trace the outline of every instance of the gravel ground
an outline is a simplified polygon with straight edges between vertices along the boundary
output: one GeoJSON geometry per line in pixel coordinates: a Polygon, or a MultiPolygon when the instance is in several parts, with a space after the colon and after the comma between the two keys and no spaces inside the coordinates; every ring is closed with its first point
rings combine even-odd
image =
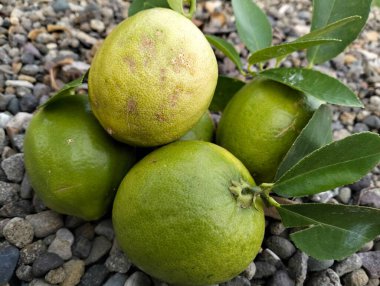
{"type": "MultiPolygon", "coordinates": [[[[116,244],[109,216],[99,221],[88,223],[71,216],[62,216],[48,209],[34,194],[24,170],[23,157],[23,140],[25,131],[35,109],[64,84],[85,72],[102,40],[115,26],[127,16],[129,2],[99,0],[92,2],[85,0],[70,1],[64,0],[0,0],[0,149],[1,157],[0,180],[0,285],[125,285],[129,286],[166,285],[149,277],[132,265],[116,244]]],[[[265,238],[262,251],[258,256],[240,276],[222,285],[234,286],[241,285],[307,285],[316,286],[331,285],[374,286],[379,285],[380,269],[380,237],[367,244],[357,253],[342,261],[318,261],[297,250],[289,239],[289,233],[280,222],[268,218],[265,238]]],[[[334,139],[341,139],[352,133],[370,130],[379,133],[380,125],[380,9],[373,7],[366,29],[344,54],[317,68],[322,71],[337,77],[350,86],[359,96],[365,105],[366,109],[334,107],[334,139]]],[[[267,12],[273,26],[275,43],[293,39],[308,32],[311,15],[310,1],[268,0],[259,2],[267,12]]],[[[247,58],[248,53],[237,37],[230,3],[222,1],[207,1],[200,3],[194,22],[206,33],[211,33],[228,38],[239,51],[243,59],[247,58]]],[[[308,201],[356,204],[380,208],[380,171],[379,166],[357,183],[310,197],[308,201]]],[[[241,77],[232,63],[217,51],[220,73],[232,76],[241,77]]],[[[282,66],[305,65],[305,53],[293,53],[282,66]]]]}

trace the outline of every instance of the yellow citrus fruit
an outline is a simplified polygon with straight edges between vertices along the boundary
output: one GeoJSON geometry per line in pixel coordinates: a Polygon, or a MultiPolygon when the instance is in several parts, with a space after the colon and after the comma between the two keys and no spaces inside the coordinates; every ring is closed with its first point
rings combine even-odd
{"type": "Polygon", "coordinates": [[[245,86],[235,94],[224,110],[217,131],[217,143],[228,150],[243,162],[258,183],[267,182],[272,182],[278,167],[281,161],[304,126],[305,126],[315,110],[315,106],[301,93],[287,86],[270,80],[256,79],[245,86]]]}
{"type": "Polygon", "coordinates": [[[42,108],[35,114],[26,132],[24,147],[25,164],[30,182],[36,193],[49,208],[61,213],[80,217],[86,220],[94,220],[99,218],[106,212],[112,201],[118,185],[136,159],[133,149],[112,139],[99,124],[91,112],[87,95],[66,95],[42,108]]]}
{"type": "Polygon", "coordinates": [[[213,140],[214,130],[215,127],[209,111],[207,111],[196,124],[196,125],[191,128],[186,134],[182,136],[179,140],[186,141],[194,140],[210,142],[213,140]]]}
{"type": "Polygon", "coordinates": [[[144,271],[156,278],[174,285],[208,285],[226,281],[239,274],[254,258],[259,250],[263,239],[265,224],[262,201],[258,197],[254,206],[252,202],[252,193],[246,192],[245,183],[254,186],[254,181],[248,171],[239,160],[226,150],[212,143],[197,141],[176,141],[149,154],[132,168],[123,180],[118,190],[113,206],[113,222],[117,240],[132,262],[144,271]],[[240,191],[235,193],[230,190],[235,181],[240,182],[240,191]]]}
{"type": "Polygon", "coordinates": [[[218,74],[216,58],[208,42],[200,30],[188,19],[176,12],[169,9],[159,8],[153,8],[138,13],[119,24],[108,36],[98,51],[92,63],[89,75],[89,93],[91,105],[94,113],[98,120],[108,133],[118,140],[136,146],[157,146],[177,140],[196,124],[210,104],[216,85],[218,74]]]}

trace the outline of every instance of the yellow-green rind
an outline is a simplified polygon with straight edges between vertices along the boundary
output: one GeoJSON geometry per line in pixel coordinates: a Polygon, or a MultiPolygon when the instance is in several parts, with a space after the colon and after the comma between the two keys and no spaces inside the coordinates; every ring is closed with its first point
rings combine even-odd
{"type": "Polygon", "coordinates": [[[307,123],[313,113],[314,109],[312,105],[302,93],[282,84],[270,80],[260,79],[256,79],[245,86],[235,94],[224,110],[218,126],[216,138],[217,143],[228,150],[243,162],[258,183],[266,182],[268,183],[273,181],[277,169],[281,161],[302,129],[307,123]]]}
{"type": "Polygon", "coordinates": [[[194,127],[189,130],[186,134],[182,136],[179,140],[184,141],[191,141],[189,140],[197,141],[201,141],[212,142],[214,134],[214,131],[215,127],[209,111],[207,111],[196,124],[194,127]]]}
{"type": "Polygon", "coordinates": [[[153,8],[138,13],[119,24],[107,37],[93,59],[89,76],[89,94],[93,112],[107,132],[118,140],[132,145],[145,147],[162,145],[177,140],[196,124],[210,104],[216,85],[218,74],[216,58],[209,44],[201,31],[187,18],[169,9],[159,8],[153,8]]]}
{"type": "Polygon", "coordinates": [[[113,211],[113,222],[117,240],[132,262],[150,275],[173,285],[209,285],[226,281],[242,272],[256,255],[260,248],[263,238],[265,223],[261,199],[257,200],[257,211],[254,207],[242,208],[230,191],[231,181],[242,179],[254,186],[252,177],[242,163],[226,150],[212,143],[196,141],[179,141],[161,148],[151,153],[133,167],[121,183],[115,199],[113,211]]]}
{"type": "Polygon", "coordinates": [[[36,193],[48,207],[58,212],[79,217],[88,220],[94,220],[100,218],[107,210],[111,203],[120,182],[135,160],[135,154],[133,149],[112,139],[99,124],[91,112],[87,96],[83,95],[65,96],[37,111],[31,121],[26,133],[24,145],[25,166],[31,184],[36,193]]]}

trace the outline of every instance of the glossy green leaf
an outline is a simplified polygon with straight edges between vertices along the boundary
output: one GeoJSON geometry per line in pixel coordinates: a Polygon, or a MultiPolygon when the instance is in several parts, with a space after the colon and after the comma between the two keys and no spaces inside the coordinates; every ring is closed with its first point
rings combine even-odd
{"type": "Polygon", "coordinates": [[[70,82],[63,86],[63,88],[57,92],[57,93],[52,96],[44,103],[37,108],[40,108],[46,106],[54,102],[61,97],[72,93],[73,90],[82,84],[87,77],[89,72],[89,70],[79,78],[70,82]]]}
{"type": "Polygon", "coordinates": [[[304,41],[299,40],[270,47],[259,50],[255,52],[250,56],[248,60],[249,64],[254,64],[272,59],[273,58],[278,58],[286,56],[294,52],[323,44],[326,44],[334,42],[338,42],[341,40],[335,39],[329,39],[325,39],[304,40],[304,41]]]}
{"type": "Polygon", "coordinates": [[[332,259],[339,260],[354,253],[366,243],[374,239],[380,232],[380,210],[378,209],[363,207],[328,204],[296,204],[292,205],[283,205],[277,209],[281,217],[285,227],[306,227],[305,229],[292,233],[290,236],[297,247],[309,255],[320,260],[332,259]]]}
{"type": "Polygon", "coordinates": [[[245,83],[237,79],[232,78],[224,76],[219,76],[215,92],[211,103],[209,107],[209,110],[215,112],[222,112],[229,101],[237,91],[241,89],[245,84],[245,83]]]}
{"type": "Polygon", "coordinates": [[[372,0],[313,0],[313,15],[311,27],[311,31],[321,28],[329,24],[350,16],[359,15],[361,19],[339,29],[337,29],[328,35],[333,38],[338,38],[342,40],[341,42],[317,47],[308,50],[307,56],[309,61],[316,64],[324,62],[336,56],[344,50],[358,35],[366,23],[369,13],[372,0]]]}
{"type": "Polygon", "coordinates": [[[214,36],[210,35],[206,35],[206,37],[210,44],[214,46],[218,49],[232,61],[238,68],[241,73],[243,70],[243,66],[239,55],[234,46],[227,41],[219,37],[214,36]]]}
{"type": "Polygon", "coordinates": [[[128,15],[129,17],[143,10],[149,9],[157,7],[167,8],[171,8],[170,7],[167,1],[168,0],[133,0],[132,4],[130,6],[128,11],[128,15]]]}
{"type": "Polygon", "coordinates": [[[237,31],[241,40],[245,44],[249,51],[254,52],[261,49],[265,48],[271,45],[272,41],[272,29],[267,17],[261,9],[251,0],[232,0],[232,5],[233,9],[236,19],[236,23],[237,31]]]}
{"type": "Polygon", "coordinates": [[[332,130],[331,126],[332,118],[332,113],[330,109],[327,105],[321,105],[311,118],[308,123],[303,129],[291,147],[282,161],[277,171],[275,179],[276,180],[289,170],[305,156],[327,144],[332,142],[332,130]]]}
{"type": "Polygon", "coordinates": [[[277,68],[266,70],[260,73],[261,76],[277,81],[296,89],[325,102],[340,105],[356,107],[363,107],[363,105],[353,92],[346,86],[338,80],[334,78],[315,70],[300,68],[277,68]]]}
{"type": "Polygon", "coordinates": [[[347,137],[344,139],[329,144],[309,154],[296,164],[275,182],[273,189],[276,193],[284,196],[295,197],[307,196],[355,182],[365,175],[380,162],[380,135],[368,132],[364,132],[347,137]]]}
{"type": "Polygon", "coordinates": [[[170,8],[186,17],[191,18],[195,12],[196,8],[196,0],[167,0],[168,4],[169,4],[170,8]],[[184,6],[185,4],[189,4],[190,5],[189,12],[185,12],[184,10],[184,6]]]}

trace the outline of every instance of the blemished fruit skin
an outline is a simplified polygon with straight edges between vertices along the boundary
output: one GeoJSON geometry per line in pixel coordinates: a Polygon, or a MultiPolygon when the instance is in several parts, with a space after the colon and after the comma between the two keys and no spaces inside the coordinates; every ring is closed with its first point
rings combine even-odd
{"type": "Polygon", "coordinates": [[[218,126],[216,137],[217,144],[225,148],[241,160],[251,173],[255,179],[257,183],[267,182],[268,183],[273,181],[278,167],[281,161],[303,128],[308,122],[317,106],[305,97],[302,93],[280,83],[265,79],[256,79],[246,85],[235,94],[224,110],[218,126]]]}
{"type": "Polygon", "coordinates": [[[195,140],[201,141],[212,142],[214,136],[214,132],[215,126],[210,114],[209,110],[203,114],[203,115],[200,120],[196,123],[196,125],[191,128],[186,134],[182,136],[179,140],[184,141],[191,141],[189,140],[197,141],[195,140]]]}
{"type": "Polygon", "coordinates": [[[134,166],[122,181],[115,198],[113,210],[113,223],[117,240],[123,250],[135,265],[150,275],[171,285],[209,285],[224,282],[237,275],[245,269],[258,253],[263,239],[265,224],[262,201],[259,197],[256,201],[256,208],[252,206],[243,208],[229,190],[232,180],[238,181],[242,179],[251,185],[255,184],[249,172],[238,159],[224,149],[212,143],[197,141],[177,141],[152,152],[134,166]]]}
{"type": "Polygon", "coordinates": [[[105,132],[91,112],[87,95],[67,95],[38,110],[32,119],[26,133],[24,147],[25,166],[31,184],[38,197],[50,208],[60,213],[79,217],[85,220],[94,220],[103,216],[111,204],[118,186],[122,179],[135,161],[135,149],[116,141],[105,132]]]}
{"type": "Polygon", "coordinates": [[[138,13],[119,24],[107,37],[93,59],[89,76],[89,97],[94,114],[107,132],[118,140],[136,146],[146,147],[163,145],[178,139],[196,124],[207,109],[210,103],[217,83],[218,71],[216,59],[212,49],[201,31],[187,18],[172,10],[163,8],[152,8],[138,13]]]}

